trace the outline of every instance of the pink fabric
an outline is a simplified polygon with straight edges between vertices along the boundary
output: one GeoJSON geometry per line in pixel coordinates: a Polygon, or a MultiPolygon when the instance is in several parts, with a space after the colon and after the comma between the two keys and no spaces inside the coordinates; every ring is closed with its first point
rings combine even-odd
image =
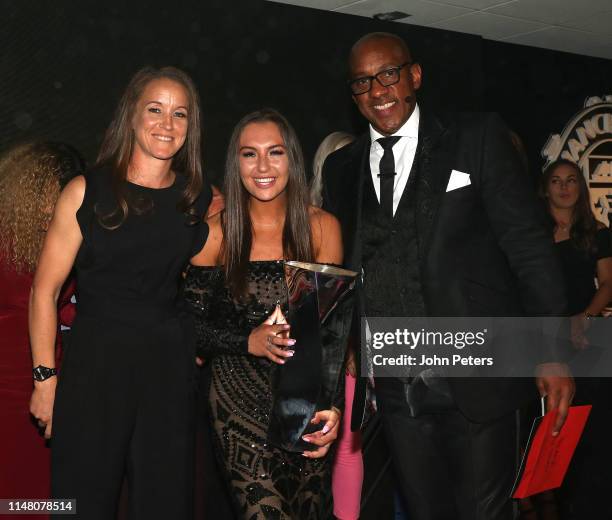
{"type": "Polygon", "coordinates": [[[338,445],[332,471],[332,489],[334,504],[334,515],[341,520],[355,520],[359,518],[361,491],[363,479],[363,461],[361,447],[361,436],[359,431],[352,433],[350,428],[351,420],[351,413],[355,390],[356,378],[347,373],[345,379],[345,405],[344,414],[342,418],[340,435],[338,441],[338,445]]]}

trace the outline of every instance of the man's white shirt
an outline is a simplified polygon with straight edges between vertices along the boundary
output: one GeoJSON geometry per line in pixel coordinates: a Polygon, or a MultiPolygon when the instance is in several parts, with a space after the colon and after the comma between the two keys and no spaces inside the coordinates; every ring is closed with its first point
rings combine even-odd
{"type": "MultiPolygon", "coordinates": [[[[414,159],[418,142],[418,132],[420,115],[420,111],[417,104],[414,110],[410,117],[398,131],[392,135],[401,137],[394,145],[392,149],[395,162],[395,170],[393,198],[393,213],[395,214],[402,195],[407,183],[414,159]]],[[[385,136],[375,130],[370,123],[371,148],[369,157],[372,179],[377,198],[380,202],[380,178],[378,177],[380,164],[384,151],[382,147],[376,140],[385,136]]]]}

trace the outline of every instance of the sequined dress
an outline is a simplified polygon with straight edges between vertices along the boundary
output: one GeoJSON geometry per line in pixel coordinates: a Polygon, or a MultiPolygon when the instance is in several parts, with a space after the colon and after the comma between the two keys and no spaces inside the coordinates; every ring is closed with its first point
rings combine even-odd
{"type": "Polygon", "coordinates": [[[278,301],[286,312],[286,298],[283,265],[280,261],[250,261],[248,276],[248,298],[238,304],[233,300],[226,286],[223,270],[219,268],[190,266],[185,279],[184,294],[185,300],[196,315],[199,352],[204,358],[212,363],[212,374],[208,401],[217,454],[229,481],[238,517],[250,520],[261,519],[314,519],[331,517],[331,455],[316,460],[305,458],[299,453],[291,453],[266,444],[266,438],[272,401],[270,382],[273,371],[283,369],[265,358],[256,357],[248,353],[248,336],[274,309],[278,301]]]}

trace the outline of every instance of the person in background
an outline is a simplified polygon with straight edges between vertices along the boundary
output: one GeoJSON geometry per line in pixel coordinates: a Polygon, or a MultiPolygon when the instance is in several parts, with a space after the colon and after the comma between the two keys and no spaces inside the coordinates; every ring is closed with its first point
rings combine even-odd
{"type": "MultiPolygon", "coordinates": [[[[308,204],[308,195],[301,149],[295,132],[284,117],[275,110],[264,109],[245,115],[235,127],[228,147],[225,175],[225,210],[207,220],[211,232],[204,248],[194,259],[186,274],[184,296],[196,315],[199,348],[212,370],[209,392],[209,404],[216,451],[230,485],[237,516],[244,519],[261,518],[328,519],[331,458],[326,456],[338,433],[340,412],[337,408],[317,412],[311,422],[324,424],[323,429],[302,438],[312,444],[312,449],[299,453],[288,452],[267,443],[267,435],[272,404],[271,377],[283,364],[292,362],[294,339],[290,338],[290,327],[284,318],[287,307],[283,259],[338,264],[343,261],[339,224],[333,216],[308,204]]],[[[340,383],[333,401],[340,403],[342,387],[340,383]]]]}
{"type": "Polygon", "coordinates": [[[313,175],[310,186],[310,199],[312,206],[321,207],[322,203],[322,171],[324,162],[328,155],[354,141],[355,137],[350,133],[341,131],[337,131],[331,133],[323,139],[315,153],[313,161],[313,175]]]}
{"type": "MultiPolygon", "coordinates": [[[[8,150],[0,160],[0,425],[0,498],[29,498],[44,499],[50,497],[50,452],[43,437],[31,419],[28,408],[33,383],[30,346],[28,335],[28,302],[32,281],[46,232],[57,200],[63,187],[74,177],[83,173],[85,166],[83,159],[75,149],[65,143],[36,141],[18,145],[8,150]]],[[[65,285],[58,299],[61,322],[69,324],[72,305],[69,301],[75,286],[69,283],[65,285]]],[[[58,337],[55,351],[58,364],[61,351],[58,337]]]]}
{"type": "Polygon", "coordinates": [[[569,160],[559,159],[550,164],[546,169],[541,179],[541,195],[545,198],[550,216],[556,247],[560,257],[568,289],[569,313],[576,318],[574,337],[577,348],[587,347],[588,342],[584,333],[589,327],[588,317],[599,316],[612,299],[612,250],[610,242],[610,232],[604,224],[596,220],[592,212],[588,188],[583,174],[577,165],[569,160]]]}
{"type": "Polygon", "coordinates": [[[199,96],[191,78],[179,69],[144,67],[134,75],[123,93],[103,141],[95,168],[69,182],[57,204],[36,271],[30,299],[30,334],[36,382],[31,401],[31,411],[52,441],[52,497],[77,499],[77,519],[114,519],[124,473],[128,481],[130,515],[136,518],[192,520],[195,351],[193,324],[178,305],[178,288],[184,266],[204,245],[207,229],[202,222],[210,200],[210,191],[204,185],[201,167],[201,137],[199,96]],[[55,377],[54,352],[57,293],[74,264],[78,287],[78,310],[59,378],[55,377]]]}
{"type": "MultiPolygon", "coordinates": [[[[345,375],[345,398],[343,416],[332,471],[332,490],[334,506],[333,512],[335,517],[341,520],[355,520],[359,518],[361,493],[364,471],[360,431],[351,432],[351,415],[356,379],[356,369],[354,351],[356,339],[352,339],[348,344],[345,375]]],[[[313,162],[313,175],[310,188],[310,199],[313,206],[321,207],[322,199],[322,172],[323,164],[328,155],[354,141],[354,136],[346,132],[336,131],[324,138],[316,151],[313,162]]]]}
{"type": "MultiPolygon", "coordinates": [[[[594,320],[589,318],[600,316],[605,307],[612,301],[612,250],[610,230],[593,217],[588,188],[583,174],[577,165],[569,160],[559,159],[549,165],[541,177],[540,193],[544,200],[551,219],[551,231],[562,267],[569,303],[568,311],[572,322],[572,341],[575,348],[588,354],[589,344],[589,329],[594,320]]],[[[612,518],[612,503],[609,498],[609,492],[612,486],[609,470],[612,465],[612,450],[609,445],[609,433],[612,428],[612,388],[609,378],[584,378],[577,378],[575,404],[592,404],[593,408],[574,456],[563,486],[557,495],[562,518],[576,520],[587,518],[612,518]]]]}

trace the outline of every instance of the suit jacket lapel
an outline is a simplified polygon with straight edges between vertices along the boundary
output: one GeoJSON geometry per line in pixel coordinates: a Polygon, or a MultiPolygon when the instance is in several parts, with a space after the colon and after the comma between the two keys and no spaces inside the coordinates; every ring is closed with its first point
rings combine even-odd
{"type": "MultiPolygon", "coordinates": [[[[357,308],[351,326],[353,337],[361,338],[361,317],[365,315],[365,306],[361,275],[362,271],[362,211],[364,187],[364,182],[371,182],[371,173],[369,163],[371,143],[369,132],[365,132],[354,144],[351,157],[345,168],[344,183],[347,205],[345,211],[345,240],[344,263],[346,267],[359,273],[356,292],[357,308]]],[[[354,405],[355,411],[352,415],[351,428],[355,430],[361,428],[366,417],[366,379],[359,377],[355,388],[354,405]]],[[[361,368],[361,348],[357,347],[356,352],[356,365],[361,368]]]]}
{"type": "Polygon", "coordinates": [[[421,263],[426,260],[436,220],[438,209],[446,190],[451,173],[454,154],[453,145],[449,138],[450,134],[448,127],[440,120],[434,116],[422,112],[419,128],[419,142],[415,159],[418,165],[416,196],[416,214],[417,236],[419,255],[421,263]]]}
{"type": "Polygon", "coordinates": [[[362,206],[364,183],[368,180],[370,173],[369,161],[370,139],[369,134],[366,133],[359,138],[354,147],[352,156],[345,170],[345,181],[347,208],[345,247],[344,255],[346,267],[361,273],[362,263],[361,230],[362,206]]]}

